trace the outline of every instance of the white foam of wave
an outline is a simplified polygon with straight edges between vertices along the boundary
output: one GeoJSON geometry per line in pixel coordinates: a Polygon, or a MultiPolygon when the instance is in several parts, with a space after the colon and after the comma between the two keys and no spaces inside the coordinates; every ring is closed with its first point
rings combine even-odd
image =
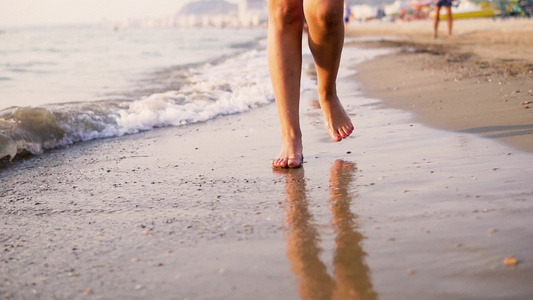
{"type": "MultiPolygon", "coordinates": [[[[273,101],[273,94],[268,70],[265,49],[246,52],[217,64],[209,64],[187,70],[187,79],[179,89],[153,94],[134,101],[110,101],[60,104],[34,108],[15,108],[3,111],[1,119],[5,123],[0,130],[0,158],[8,156],[12,159],[18,153],[25,151],[35,154],[40,154],[45,150],[82,141],[120,136],[148,130],[159,127],[176,126],[205,121],[224,115],[241,113],[273,101]]],[[[183,75],[176,80],[183,81],[183,75]]]]}
{"type": "Polygon", "coordinates": [[[245,112],[255,107],[269,103],[273,101],[273,94],[266,62],[266,55],[264,50],[254,50],[230,59],[223,63],[216,65],[206,65],[196,70],[192,70],[186,84],[182,86],[179,90],[153,94],[137,101],[128,104],[129,108],[120,111],[116,121],[121,134],[128,134],[150,129],[155,127],[176,126],[210,120],[219,116],[245,112]]]}
{"type": "MultiPolygon", "coordinates": [[[[177,126],[210,120],[220,116],[245,112],[256,107],[270,103],[274,100],[265,49],[246,52],[218,64],[209,64],[187,70],[176,80],[185,81],[177,90],[155,93],[134,101],[125,101],[121,100],[63,104],[32,108],[15,108],[2,111],[0,130],[0,158],[8,156],[12,159],[18,152],[27,151],[36,155],[45,150],[82,141],[120,136],[167,126],[177,126]]],[[[358,49],[358,51],[348,51],[343,54],[343,64],[351,65],[390,51],[358,49]]],[[[316,81],[303,75],[301,87],[302,91],[316,89],[316,81]]],[[[355,71],[344,68],[339,71],[339,78],[352,75],[355,71]]],[[[169,80],[173,80],[171,74],[169,80]]]]}

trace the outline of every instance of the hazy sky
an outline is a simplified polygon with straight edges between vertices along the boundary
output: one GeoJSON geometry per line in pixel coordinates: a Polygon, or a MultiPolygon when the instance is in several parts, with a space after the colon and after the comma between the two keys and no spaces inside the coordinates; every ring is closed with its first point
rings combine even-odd
{"type": "Polygon", "coordinates": [[[0,27],[13,26],[17,26],[59,24],[71,24],[93,22],[97,22],[104,18],[112,20],[122,20],[131,17],[158,17],[172,15],[184,4],[192,0],[0,0],[0,27]]]}

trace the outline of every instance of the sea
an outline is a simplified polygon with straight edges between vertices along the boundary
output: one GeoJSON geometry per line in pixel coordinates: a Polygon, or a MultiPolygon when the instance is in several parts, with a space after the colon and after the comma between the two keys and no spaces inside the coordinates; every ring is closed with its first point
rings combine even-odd
{"type": "Polygon", "coordinates": [[[0,29],[0,160],[12,159],[23,154],[40,154],[46,150],[95,139],[110,138],[168,126],[182,126],[231,114],[242,113],[254,108],[271,103],[274,99],[268,70],[266,54],[266,29],[218,29],[202,28],[180,29],[137,29],[117,30],[87,26],[49,27],[0,29]]]}
{"type": "MultiPolygon", "coordinates": [[[[92,26],[56,26],[44,27],[0,29],[0,163],[24,156],[41,154],[47,150],[96,139],[111,138],[169,126],[183,126],[233,114],[244,113],[255,108],[273,103],[274,99],[267,62],[266,44],[267,28],[243,28],[239,29],[197,28],[178,29],[174,28],[127,29],[117,30],[92,26]]],[[[308,48],[304,45],[301,92],[316,88],[312,56],[308,48]]],[[[349,57],[342,57],[351,63],[367,60],[384,53],[376,49],[360,49],[349,57]]],[[[345,43],[358,38],[345,38],[345,43]]],[[[308,44],[304,35],[303,44],[308,44]]]]}

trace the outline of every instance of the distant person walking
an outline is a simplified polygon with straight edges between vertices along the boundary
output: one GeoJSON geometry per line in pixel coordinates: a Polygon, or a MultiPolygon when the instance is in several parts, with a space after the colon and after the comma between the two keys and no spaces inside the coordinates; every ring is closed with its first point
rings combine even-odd
{"type": "Polygon", "coordinates": [[[451,37],[452,35],[453,18],[451,9],[452,5],[452,0],[439,0],[436,4],[434,22],[434,38],[438,38],[438,28],[440,17],[440,11],[441,7],[445,7],[447,13],[448,31],[448,36],[451,37]]]}
{"type": "Polygon", "coordinates": [[[343,17],[345,25],[346,26],[348,25],[353,15],[352,11],[351,10],[350,4],[346,1],[345,3],[344,1],[344,12],[343,17]]]}
{"type": "Polygon", "coordinates": [[[302,135],[299,120],[300,86],[302,67],[302,38],[305,18],[308,26],[308,42],[315,64],[317,75],[318,98],[325,120],[327,130],[333,141],[340,141],[350,135],[354,128],[337,95],[336,82],[344,40],[343,7],[343,0],[269,0],[268,51],[268,61],[281,127],[281,138],[282,146],[279,155],[272,160],[272,166],[282,168],[296,168],[301,166],[303,162],[303,150],[302,135]]]}

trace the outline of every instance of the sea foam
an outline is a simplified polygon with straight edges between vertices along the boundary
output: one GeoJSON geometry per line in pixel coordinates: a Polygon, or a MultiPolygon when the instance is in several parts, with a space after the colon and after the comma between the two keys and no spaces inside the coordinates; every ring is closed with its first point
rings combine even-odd
{"type": "Polygon", "coordinates": [[[136,133],[158,127],[177,126],[210,120],[220,116],[244,112],[256,107],[273,102],[273,95],[267,66],[266,51],[262,49],[254,49],[216,63],[210,63],[180,71],[172,75],[182,81],[177,89],[153,93],[126,101],[109,99],[101,101],[56,104],[39,107],[13,107],[0,111],[0,157],[12,159],[18,154],[26,152],[33,154],[40,154],[45,150],[78,142],[136,133]]]}

